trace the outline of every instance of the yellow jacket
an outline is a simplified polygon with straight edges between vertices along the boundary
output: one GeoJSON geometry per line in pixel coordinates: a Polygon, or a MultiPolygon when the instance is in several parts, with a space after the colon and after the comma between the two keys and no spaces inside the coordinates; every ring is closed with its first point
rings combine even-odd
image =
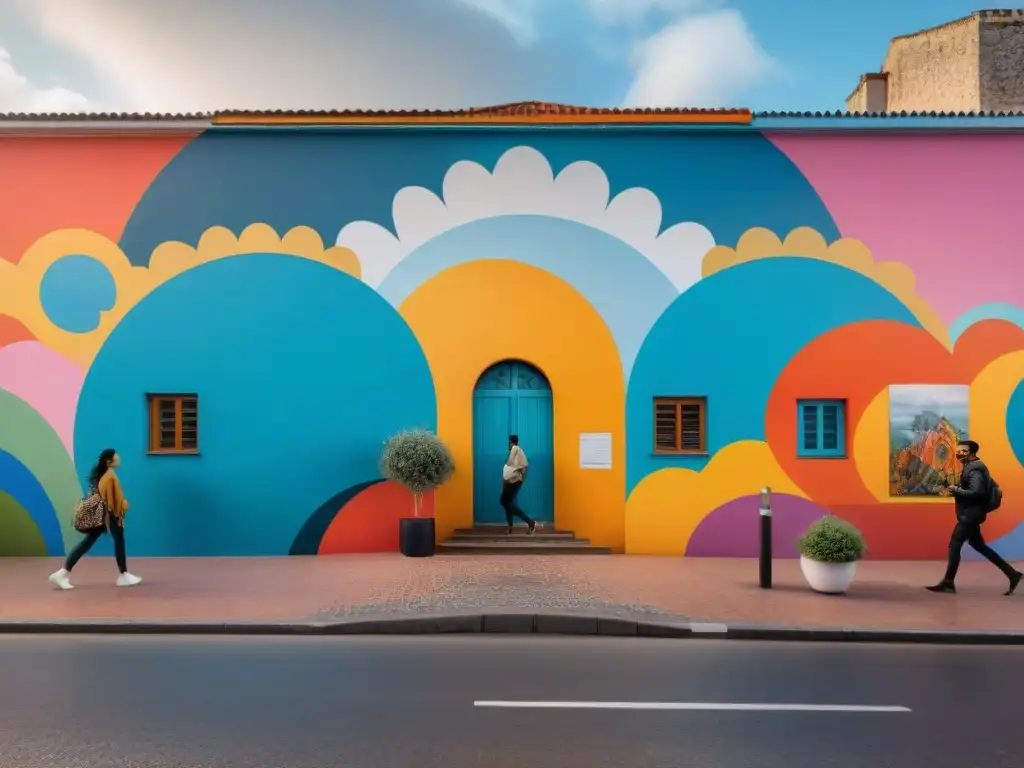
{"type": "Polygon", "coordinates": [[[113,470],[108,469],[98,483],[97,490],[111,514],[122,521],[129,508],[129,503],[125,497],[117,475],[113,470]]]}

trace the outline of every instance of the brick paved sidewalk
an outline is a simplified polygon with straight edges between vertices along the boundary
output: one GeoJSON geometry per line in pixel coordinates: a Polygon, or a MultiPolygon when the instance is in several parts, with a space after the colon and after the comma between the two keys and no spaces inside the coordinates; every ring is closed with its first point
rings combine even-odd
{"type": "Polygon", "coordinates": [[[1024,593],[1004,598],[1004,578],[987,563],[963,563],[957,596],[931,594],[921,587],[940,578],[942,563],[862,561],[851,593],[840,597],[816,595],[805,586],[796,560],[776,561],[774,590],[757,589],[757,561],[629,556],[441,556],[410,560],[396,555],[355,555],[351,556],[220,559],[134,559],[131,568],[146,580],[136,589],[115,589],[113,563],[105,558],[86,558],[75,571],[76,590],[56,591],[46,578],[59,564],[49,559],[0,559],[0,621],[105,620],[255,622],[328,622],[348,619],[467,613],[575,613],[640,620],[679,620],[814,627],[1024,632],[1024,593]]]}

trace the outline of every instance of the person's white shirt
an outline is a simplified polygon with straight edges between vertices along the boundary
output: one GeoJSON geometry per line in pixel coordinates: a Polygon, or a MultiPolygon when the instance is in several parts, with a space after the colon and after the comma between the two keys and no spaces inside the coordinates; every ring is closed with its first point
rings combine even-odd
{"type": "Polygon", "coordinates": [[[521,482],[528,466],[528,461],[525,453],[519,445],[513,445],[503,468],[503,480],[509,482],[521,482]]]}

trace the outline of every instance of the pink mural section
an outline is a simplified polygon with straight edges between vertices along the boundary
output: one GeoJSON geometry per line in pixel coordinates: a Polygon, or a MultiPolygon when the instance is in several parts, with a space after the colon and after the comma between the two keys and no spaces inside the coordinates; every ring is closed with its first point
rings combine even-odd
{"type": "Polygon", "coordinates": [[[83,373],[72,363],[40,342],[32,341],[22,341],[0,348],[0,389],[7,391],[25,402],[44,418],[58,436],[70,455],[73,455],[74,422],[78,399],[84,379],[83,373]]]}
{"type": "Polygon", "coordinates": [[[822,198],[843,236],[864,241],[877,261],[899,261],[910,267],[916,276],[919,294],[929,301],[947,324],[968,310],[993,301],[1017,305],[1024,271],[1018,227],[1008,224],[1020,219],[1020,179],[1024,174],[1024,144],[1019,135],[939,135],[869,132],[861,134],[766,134],[770,140],[794,162],[822,198]],[[979,279],[964,279],[967,271],[979,279]]]}

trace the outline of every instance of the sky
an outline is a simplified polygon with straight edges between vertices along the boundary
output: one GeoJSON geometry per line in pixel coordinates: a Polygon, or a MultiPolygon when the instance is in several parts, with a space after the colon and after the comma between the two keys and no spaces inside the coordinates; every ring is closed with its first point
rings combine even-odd
{"type": "Polygon", "coordinates": [[[757,111],[840,110],[862,73],[879,70],[890,39],[970,14],[978,3],[959,0],[695,0],[0,0],[0,112],[97,111],[199,112],[232,109],[445,109],[535,100],[604,107],[749,107],[757,111]]]}

